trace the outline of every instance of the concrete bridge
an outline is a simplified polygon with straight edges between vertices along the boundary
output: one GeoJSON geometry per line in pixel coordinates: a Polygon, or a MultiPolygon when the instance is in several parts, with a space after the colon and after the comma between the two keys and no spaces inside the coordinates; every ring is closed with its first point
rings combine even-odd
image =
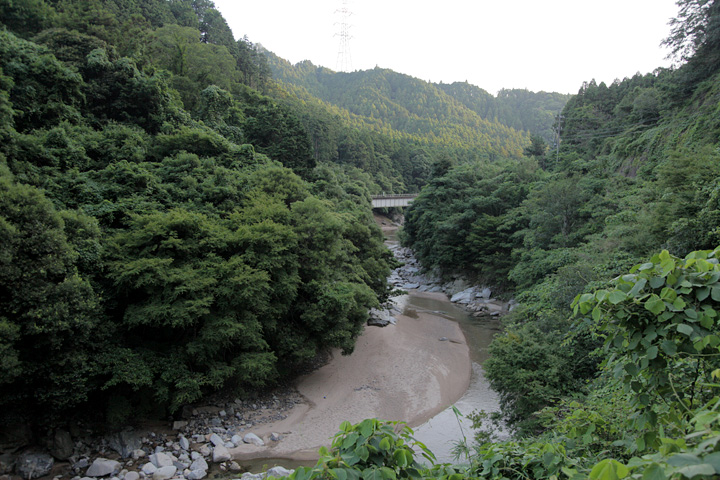
{"type": "Polygon", "coordinates": [[[381,195],[371,196],[373,208],[400,207],[405,207],[410,205],[417,196],[417,194],[389,194],[387,195],[381,195]]]}

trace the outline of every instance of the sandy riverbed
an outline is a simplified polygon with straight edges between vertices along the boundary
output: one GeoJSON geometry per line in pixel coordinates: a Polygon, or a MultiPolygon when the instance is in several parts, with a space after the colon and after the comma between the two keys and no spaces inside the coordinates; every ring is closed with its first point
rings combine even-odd
{"type": "MultiPolygon", "coordinates": [[[[307,403],[296,406],[285,420],[259,426],[252,431],[262,436],[275,432],[283,434],[282,440],[268,447],[244,445],[231,450],[234,459],[263,458],[316,459],[318,447],[329,444],[342,421],[358,422],[370,417],[407,422],[411,427],[419,425],[460,398],[467,389],[471,374],[471,365],[468,346],[457,323],[431,314],[419,313],[417,318],[397,315],[398,324],[385,327],[367,327],[358,340],[353,354],[346,357],[335,351],[329,363],[312,373],[299,379],[296,387],[307,403]]],[[[419,295],[447,299],[443,294],[424,293],[419,295]]]]}

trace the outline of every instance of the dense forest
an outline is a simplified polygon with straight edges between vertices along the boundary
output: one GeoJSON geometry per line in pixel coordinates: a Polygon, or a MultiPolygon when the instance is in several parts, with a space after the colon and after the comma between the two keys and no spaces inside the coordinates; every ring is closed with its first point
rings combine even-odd
{"type": "Polygon", "coordinates": [[[247,39],[234,40],[225,21],[210,1],[52,1],[0,2],[0,178],[0,414],[3,426],[13,421],[53,426],[77,413],[95,412],[111,424],[122,424],[131,416],[169,413],[222,387],[245,393],[283,380],[330,347],[351,351],[369,310],[388,296],[385,280],[393,263],[370,213],[369,193],[381,189],[372,176],[349,165],[315,161],[309,135],[296,113],[262,93],[272,81],[265,59],[247,39]]]}
{"type": "MultiPolygon", "coordinates": [[[[390,71],[357,73],[347,76],[321,70],[335,90],[354,92],[352,99],[322,99],[276,77],[283,61],[244,38],[236,39],[210,0],[0,0],[0,236],[3,246],[0,261],[0,416],[3,422],[53,424],[87,408],[111,424],[121,424],[131,415],[170,412],[222,388],[247,393],[283,381],[330,347],[350,352],[371,308],[388,298],[386,279],[393,261],[370,214],[369,194],[418,190],[436,173],[457,164],[503,158],[521,159],[533,127],[520,131],[481,116],[433,86],[390,71]],[[392,109],[380,91],[391,86],[396,93],[392,109]]],[[[306,62],[286,70],[315,71],[306,62]]]]}
{"type": "Polygon", "coordinates": [[[390,295],[385,281],[394,263],[370,214],[371,193],[420,191],[408,214],[403,239],[427,268],[441,276],[460,275],[496,287],[519,301],[493,345],[485,373],[502,398],[501,419],[515,432],[512,441],[497,441],[482,412],[475,414],[478,445],[459,444],[463,465],[425,468],[416,463],[409,435],[377,420],[347,425],[315,469],[298,469],[294,478],[715,478],[720,472],[717,305],[720,300],[720,161],[720,1],[682,0],[668,40],[679,66],[605,84],[588,81],[574,96],[503,89],[495,97],[469,83],[432,84],[385,69],[340,74],[305,61],[293,66],[246,38],[236,39],[211,0],[0,0],[0,424],[29,423],[44,429],[82,414],[114,426],[140,415],[168,415],[223,388],[240,395],[284,381],[330,347],[350,353],[371,309],[390,295]]]}
{"type": "MultiPolygon", "coordinates": [[[[505,332],[494,340],[485,369],[491,384],[501,395],[502,419],[515,430],[515,441],[484,443],[471,453],[474,472],[482,477],[505,478],[714,478],[720,473],[718,418],[719,335],[716,319],[720,299],[718,253],[720,222],[718,201],[720,166],[720,123],[717,109],[720,104],[720,2],[682,0],[667,43],[677,57],[680,66],[605,84],[589,81],[566,103],[561,116],[561,142],[557,151],[534,141],[522,160],[468,162],[431,179],[407,213],[404,243],[414,249],[426,268],[444,276],[459,273],[502,288],[520,304],[506,319],[505,332]]],[[[479,433],[481,440],[493,436],[486,424],[479,433]]],[[[478,427],[487,415],[476,415],[478,427]]]]}

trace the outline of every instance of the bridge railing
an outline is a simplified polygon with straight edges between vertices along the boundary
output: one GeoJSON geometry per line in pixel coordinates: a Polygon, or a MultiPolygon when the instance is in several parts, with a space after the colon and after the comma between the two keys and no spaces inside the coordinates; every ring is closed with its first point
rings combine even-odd
{"type": "Polygon", "coordinates": [[[378,199],[389,198],[387,199],[396,198],[414,198],[418,196],[418,194],[383,194],[381,195],[371,195],[372,200],[373,199],[378,199]]]}

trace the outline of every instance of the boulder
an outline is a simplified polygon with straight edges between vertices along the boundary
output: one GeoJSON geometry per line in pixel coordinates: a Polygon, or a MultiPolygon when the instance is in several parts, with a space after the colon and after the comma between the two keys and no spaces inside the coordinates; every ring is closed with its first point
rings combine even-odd
{"type": "Polygon", "coordinates": [[[185,451],[188,451],[190,447],[189,440],[185,437],[183,436],[179,438],[178,442],[181,449],[185,451]]]}
{"type": "Polygon", "coordinates": [[[281,466],[275,466],[266,472],[268,476],[272,476],[277,478],[282,477],[286,477],[290,475],[295,471],[293,470],[289,470],[281,466]]]}
{"type": "Polygon", "coordinates": [[[371,309],[369,313],[369,317],[367,321],[367,326],[373,326],[384,327],[391,324],[395,325],[398,321],[391,315],[389,311],[385,310],[371,309]]]}
{"type": "Polygon", "coordinates": [[[243,441],[246,443],[252,444],[258,446],[264,446],[265,444],[263,440],[255,434],[253,433],[248,433],[243,437],[243,441]]]}
{"type": "Polygon", "coordinates": [[[165,480],[169,479],[173,477],[177,471],[177,468],[174,466],[165,466],[158,469],[153,473],[152,478],[154,480],[165,480]]]}
{"type": "Polygon", "coordinates": [[[213,462],[218,463],[230,460],[231,456],[228,449],[223,445],[217,445],[213,450],[212,456],[213,462]]]}
{"type": "Polygon", "coordinates": [[[123,431],[113,434],[106,437],[109,447],[118,453],[123,458],[130,458],[135,450],[142,448],[142,433],[130,430],[123,431]]]}
{"type": "Polygon", "coordinates": [[[451,297],[450,301],[454,303],[458,303],[465,304],[469,303],[471,300],[475,298],[475,291],[473,287],[471,287],[455,294],[451,297]]]}
{"type": "Polygon", "coordinates": [[[85,474],[89,477],[101,477],[113,474],[119,472],[121,466],[119,462],[117,461],[104,458],[96,458],[93,462],[88,469],[85,474]]]}
{"type": "Polygon", "coordinates": [[[50,452],[57,460],[66,460],[73,454],[74,446],[70,433],[61,429],[57,429],[54,433],[51,443],[50,452]]]}
{"type": "Polygon", "coordinates": [[[158,469],[164,467],[173,465],[173,458],[167,454],[162,452],[158,452],[149,456],[150,462],[158,468],[158,469]]]}
{"type": "Polygon", "coordinates": [[[479,298],[483,298],[487,299],[491,298],[491,292],[490,288],[486,287],[482,289],[482,291],[477,294],[478,299],[479,298]]]}
{"type": "Polygon", "coordinates": [[[124,480],[139,480],[140,476],[138,472],[132,471],[128,472],[127,472],[124,477],[124,480]]]}
{"type": "Polygon", "coordinates": [[[172,427],[173,430],[180,430],[184,428],[188,425],[189,422],[187,421],[174,421],[172,427]]]}
{"type": "Polygon", "coordinates": [[[150,476],[154,474],[157,470],[157,468],[153,463],[147,462],[141,469],[141,470],[146,476],[150,476]]]}
{"type": "Polygon", "coordinates": [[[209,441],[215,446],[224,445],[225,442],[222,439],[218,434],[214,433],[210,436],[209,441]]]}
{"type": "Polygon", "coordinates": [[[206,477],[207,475],[207,471],[205,470],[193,470],[188,473],[184,475],[185,479],[188,480],[200,480],[206,477]]]}
{"type": "Polygon", "coordinates": [[[51,455],[44,453],[27,452],[22,454],[17,458],[16,465],[16,470],[24,479],[29,480],[38,478],[49,474],[54,464],[54,460],[51,455]]]}
{"type": "Polygon", "coordinates": [[[209,467],[205,459],[201,457],[193,461],[189,468],[192,471],[199,470],[203,470],[208,471],[209,467]]]}

